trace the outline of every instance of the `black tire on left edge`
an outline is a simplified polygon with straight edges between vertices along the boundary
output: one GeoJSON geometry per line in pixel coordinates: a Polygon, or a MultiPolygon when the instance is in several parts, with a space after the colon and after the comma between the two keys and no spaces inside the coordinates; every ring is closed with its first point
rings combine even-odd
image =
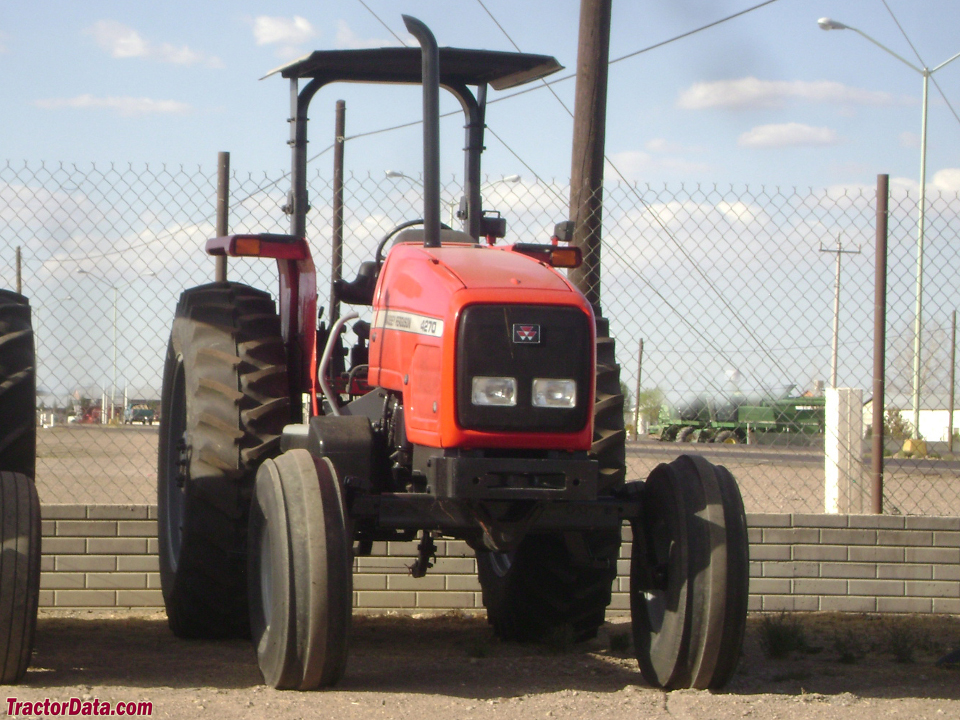
{"type": "Polygon", "coordinates": [[[250,498],[256,471],[262,461],[278,453],[281,430],[289,421],[290,402],[284,349],[274,302],[267,293],[237,283],[216,283],[187,290],[180,296],[164,369],[158,449],[158,528],[161,584],[170,627],[179,637],[248,637],[249,625],[246,589],[246,539],[250,498]]]}
{"type": "Polygon", "coordinates": [[[630,598],[635,650],[643,677],[653,685],[666,688],[718,688],[730,679],[739,656],[746,611],[746,588],[744,582],[747,554],[745,524],[735,483],[727,471],[697,456],[682,456],[669,465],[661,464],[651,473],[644,487],[643,516],[633,524],[634,545],[631,561],[630,598]]]}
{"type": "Polygon", "coordinates": [[[7,290],[0,290],[0,416],[3,420],[0,424],[0,470],[22,473],[33,480],[35,476],[36,436],[36,394],[34,338],[31,322],[31,311],[27,299],[21,295],[7,290]]]}
{"type": "MultiPolygon", "coordinates": [[[[513,553],[476,552],[478,575],[489,620],[499,638],[541,642],[559,632],[569,632],[571,639],[578,642],[595,637],[605,618],[605,611],[611,600],[611,586],[616,577],[616,563],[621,542],[621,533],[619,529],[528,535],[513,553]]],[[[590,455],[599,462],[599,493],[606,496],[625,482],[625,454],[624,399],[620,386],[620,369],[615,356],[615,340],[609,336],[609,320],[597,318],[597,345],[596,396],[594,410],[594,435],[590,455]]]]}
{"type": "Polygon", "coordinates": [[[0,540],[2,551],[0,558],[0,684],[14,684],[22,679],[29,664],[34,641],[39,593],[41,544],[41,523],[39,503],[33,479],[20,473],[0,471],[0,540]]]}
{"type": "Polygon", "coordinates": [[[251,630],[264,682],[279,689],[308,690],[335,685],[345,672],[352,605],[352,584],[350,546],[339,484],[332,463],[325,458],[314,459],[306,450],[292,450],[264,463],[258,472],[250,519],[249,588],[251,612],[251,630]]]}

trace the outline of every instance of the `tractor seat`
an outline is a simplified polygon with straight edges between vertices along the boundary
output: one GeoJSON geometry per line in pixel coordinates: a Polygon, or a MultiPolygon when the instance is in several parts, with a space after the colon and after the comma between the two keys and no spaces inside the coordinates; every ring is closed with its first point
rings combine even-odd
{"type": "MultiPolygon", "coordinates": [[[[450,229],[440,229],[440,240],[441,244],[455,243],[466,244],[477,244],[477,241],[468,234],[464,232],[450,229]]],[[[402,231],[394,238],[393,245],[404,243],[417,243],[422,245],[424,242],[424,232],[423,228],[410,228],[402,231]]]]}

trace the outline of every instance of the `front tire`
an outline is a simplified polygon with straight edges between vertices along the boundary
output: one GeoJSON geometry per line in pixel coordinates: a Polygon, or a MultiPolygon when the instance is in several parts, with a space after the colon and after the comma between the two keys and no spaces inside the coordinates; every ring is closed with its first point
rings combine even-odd
{"type": "Polygon", "coordinates": [[[248,637],[249,630],[245,569],[246,538],[250,498],[256,470],[264,459],[278,454],[281,430],[289,421],[289,397],[285,353],[274,303],[267,293],[234,283],[216,283],[184,291],[178,304],[165,363],[159,434],[158,485],[158,528],[161,584],[170,627],[180,637],[248,637]]]}
{"type": "Polygon", "coordinates": [[[258,472],[250,516],[249,589],[252,636],[264,682],[278,689],[308,690],[336,685],[345,671],[352,604],[352,580],[349,537],[339,483],[332,464],[327,458],[316,459],[305,450],[292,450],[262,464],[258,472]]]}
{"type": "Polygon", "coordinates": [[[630,590],[631,615],[635,650],[641,672],[649,684],[665,688],[720,688],[732,677],[741,651],[748,598],[748,544],[742,501],[733,478],[724,467],[714,466],[699,456],[682,456],[670,464],[660,464],[650,475],[643,489],[643,516],[633,523],[634,546],[631,561],[630,590]]]}

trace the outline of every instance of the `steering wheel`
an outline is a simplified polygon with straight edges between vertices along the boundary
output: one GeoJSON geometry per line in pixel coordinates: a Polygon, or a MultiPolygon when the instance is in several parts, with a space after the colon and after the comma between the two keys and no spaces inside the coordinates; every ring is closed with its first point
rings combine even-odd
{"type": "MultiPolygon", "coordinates": [[[[383,251],[390,239],[403,230],[415,225],[423,224],[424,220],[421,218],[403,222],[391,229],[380,241],[377,248],[375,258],[377,268],[378,272],[384,261],[384,255],[383,251]]],[[[441,222],[441,229],[452,230],[449,226],[441,222]]]]}

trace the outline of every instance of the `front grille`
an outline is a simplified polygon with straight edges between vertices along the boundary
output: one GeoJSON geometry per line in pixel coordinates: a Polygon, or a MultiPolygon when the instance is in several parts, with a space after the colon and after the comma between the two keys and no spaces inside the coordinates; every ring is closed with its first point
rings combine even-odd
{"type": "Polygon", "coordinates": [[[466,308],[461,314],[457,335],[457,417],[461,428],[490,431],[573,432],[581,430],[587,421],[589,394],[593,379],[590,374],[592,352],[589,317],[577,307],[516,305],[474,305],[466,308]],[[532,381],[536,378],[571,378],[577,381],[577,407],[566,409],[533,407],[531,400],[532,381]],[[474,376],[511,377],[517,378],[517,404],[513,407],[475,406],[471,401],[472,380],[474,376]],[[539,342],[516,342],[516,326],[539,326],[539,342]]]}

